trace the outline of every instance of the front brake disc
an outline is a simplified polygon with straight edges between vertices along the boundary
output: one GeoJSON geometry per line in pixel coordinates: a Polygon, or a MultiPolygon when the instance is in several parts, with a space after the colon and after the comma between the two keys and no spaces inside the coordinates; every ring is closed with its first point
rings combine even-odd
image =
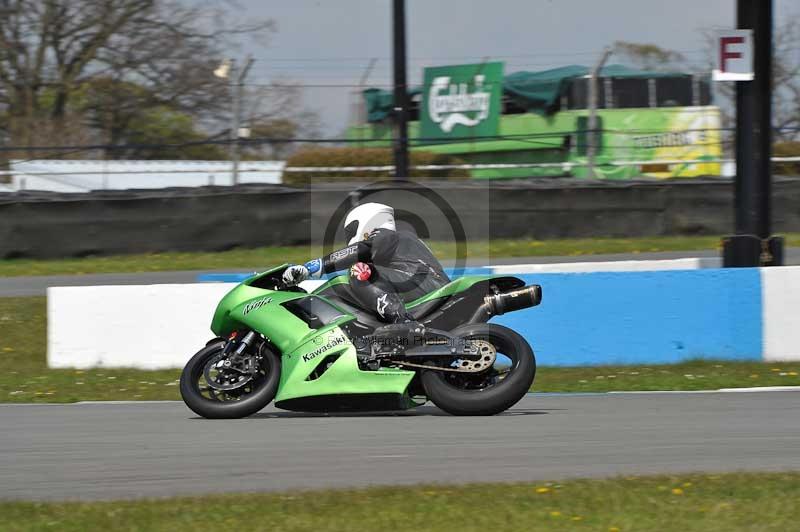
{"type": "Polygon", "coordinates": [[[226,361],[229,364],[228,357],[225,353],[221,353],[208,361],[204,368],[204,377],[208,385],[213,389],[219,391],[231,391],[243,387],[253,379],[253,375],[245,373],[229,365],[226,365],[226,361]]]}

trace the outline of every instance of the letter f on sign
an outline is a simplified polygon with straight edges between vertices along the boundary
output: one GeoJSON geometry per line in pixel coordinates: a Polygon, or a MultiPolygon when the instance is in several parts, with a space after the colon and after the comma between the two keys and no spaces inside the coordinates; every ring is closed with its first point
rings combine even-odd
{"type": "Polygon", "coordinates": [[[744,43],[744,38],[739,36],[728,36],[720,38],[720,71],[727,72],[727,61],[730,59],[740,59],[743,55],[739,52],[735,51],[731,51],[728,49],[730,45],[740,45],[744,43]]]}

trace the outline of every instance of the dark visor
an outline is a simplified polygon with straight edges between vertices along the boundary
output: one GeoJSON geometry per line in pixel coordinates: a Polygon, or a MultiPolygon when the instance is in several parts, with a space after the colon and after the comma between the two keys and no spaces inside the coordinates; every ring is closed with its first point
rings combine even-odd
{"type": "Polygon", "coordinates": [[[344,230],[346,239],[348,243],[356,234],[359,224],[356,219],[345,226],[344,230]]]}

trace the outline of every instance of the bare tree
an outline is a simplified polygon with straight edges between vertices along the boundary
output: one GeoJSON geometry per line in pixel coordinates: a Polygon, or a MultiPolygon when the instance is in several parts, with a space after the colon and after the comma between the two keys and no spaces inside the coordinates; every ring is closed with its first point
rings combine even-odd
{"type": "Polygon", "coordinates": [[[788,19],[778,27],[775,33],[773,64],[773,124],[776,129],[776,140],[789,141],[800,139],[800,52],[800,14],[788,19]]]}
{"type": "Polygon", "coordinates": [[[85,111],[90,125],[104,142],[114,143],[124,139],[125,129],[142,109],[165,107],[190,114],[197,123],[213,129],[228,114],[228,85],[210,74],[231,45],[242,36],[265,37],[275,28],[269,19],[229,24],[230,2],[184,2],[165,0],[9,0],[7,14],[0,18],[0,124],[13,144],[27,146],[39,143],[34,125],[46,119],[67,127],[66,117],[85,111]]]}
{"type": "Polygon", "coordinates": [[[614,55],[622,57],[637,66],[646,70],[661,71],[678,69],[685,66],[686,57],[682,53],[660,47],[654,44],[646,43],[638,43],[623,41],[616,41],[613,46],[614,55]]]}
{"type": "Polygon", "coordinates": [[[245,126],[250,128],[253,141],[245,144],[245,157],[252,158],[284,159],[296,149],[291,140],[301,138],[312,138],[320,134],[320,121],[317,113],[303,109],[301,88],[290,82],[284,81],[264,86],[250,86],[246,92],[246,99],[248,103],[248,111],[245,126]]]}

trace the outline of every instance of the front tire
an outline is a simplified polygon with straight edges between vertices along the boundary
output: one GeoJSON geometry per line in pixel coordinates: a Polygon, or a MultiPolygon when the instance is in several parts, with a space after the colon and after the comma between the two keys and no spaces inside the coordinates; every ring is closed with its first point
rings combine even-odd
{"type": "Polygon", "coordinates": [[[529,344],[521,335],[506,327],[494,324],[480,323],[462,326],[450,332],[452,335],[471,339],[488,341],[496,348],[497,352],[509,358],[512,363],[510,371],[502,375],[493,368],[484,373],[473,376],[432,370],[422,372],[421,379],[428,398],[439,408],[453,415],[494,415],[506,410],[518,402],[529,390],[535,377],[536,369],[535,356],[529,344]]]}
{"type": "Polygon", "coordinates": [[[261,352],[261,368],[263,372],[263,377],[253,383],[254,390],[237,400],[220,400],[212,393],[211,397],[204,396],[201,389],[201,381],[204,377],[204,368],[209,361],[221,353],[225,345],[225,341],[217,341],[209,344],[193,356],[185,366],[180,379],[180,393],[186,405],[195,413],[205,418],[214,419],[231,419],[247,417],[259,411],[268,405],[276,396],[280,378],[281,362],[279,355],[265,346],[261,352]]]}

